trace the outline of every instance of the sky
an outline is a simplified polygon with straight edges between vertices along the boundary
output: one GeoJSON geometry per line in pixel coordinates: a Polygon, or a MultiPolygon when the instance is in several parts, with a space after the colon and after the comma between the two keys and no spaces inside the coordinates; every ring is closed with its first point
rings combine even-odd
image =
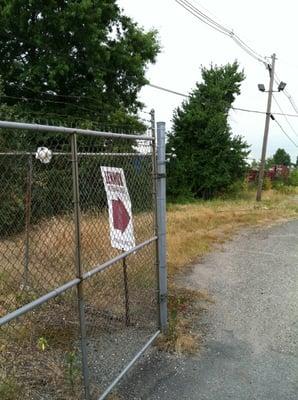
{"type": "MultiPolygon", "coordinates": [[[[211,63],[221,65],[238,61],[246,76],[241,88],[241,94],[234,103],[235,107],[266,111],[267,94],[258,91],[257,84],[263,83],[267,90],[269,83],[269,74],[264,65],[248,55],[229,38],[214,30],[194,17],[173,0],[118,0],[118,4],[123,8],[125,14],[131,17],[146,30],[154,28],[158,30],[158,35],[162,50],[155,64],[149,67],[146,75],[150,83],[184,93],[190,93],[196,82],[201,80],[200,66],[210,66],[211,63]]],[[[252,0],[248,1],[230,0],[190,0],[192,4],[226,27],[238,34],[238,36],[262,56],[270,57],[273,53],[277,53],[276,70],[279,79],[287,83],[287,89],[298,105],[298,79],[297,22],[298,2],[291,0],[252,0]]],[[[229,120],[233,133],[242,135],[251,146],[251,158],[260,159],[265,121],[265,115],[246,113],[238,111],[231,111],[229,120]]],[[[141,90],[140,97],[148,109],[155,108],[157,121],[165,121],[168,130],[170,130],[173,111],[183,101],[182,97],[160,91],[147,86],[141,90]]],[[[291,156],[294,163],[298,154],[298,148],[288,139],[275,122],[271,120],[267,153],[267,157],[272,156],[279,147],[284,148],[291,156]]],[[[298,144],[298,118],[288,118],[291,128],[284,117],[275,117],[290,137],[298,144]]],[[[282,92],[274,94],[285,113],[296,114],[286,96],[282,92]]],[[[273,101],[272,112],[281,112],[273,101]]]]}

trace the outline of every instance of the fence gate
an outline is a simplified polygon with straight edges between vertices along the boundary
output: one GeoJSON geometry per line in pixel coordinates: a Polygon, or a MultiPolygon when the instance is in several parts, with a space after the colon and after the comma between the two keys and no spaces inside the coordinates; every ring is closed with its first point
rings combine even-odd
{"type": "Polygon", "coordinates": [[[0,349],[0,398],[33,400],[104,399],[128,370],[167,325],[165,239],[165,131],[163,123],[158,123],[156,136],[153,111],[150,135],[132,135],[44,125],[0,121],[0,349]]]}

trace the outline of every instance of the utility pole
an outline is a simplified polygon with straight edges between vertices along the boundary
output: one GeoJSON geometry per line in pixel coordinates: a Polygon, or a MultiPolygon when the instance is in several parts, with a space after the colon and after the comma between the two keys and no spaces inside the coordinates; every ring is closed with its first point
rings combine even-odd
{"type": "Polygon", "coordinates": [[[261,201],[262,190],[264,174],[265,167],[266,153],[268,138],[269,129],[271,114],[271,109],[273,90],[274,78],[275,68],[276,54],[273,54],[271,58],[272,58],[272,66],[268,65],[270,79],[267,104],[266,119],[264,133],[262,149],[261,159],[259,171],[258,184],[256,200],[261,201]]]}

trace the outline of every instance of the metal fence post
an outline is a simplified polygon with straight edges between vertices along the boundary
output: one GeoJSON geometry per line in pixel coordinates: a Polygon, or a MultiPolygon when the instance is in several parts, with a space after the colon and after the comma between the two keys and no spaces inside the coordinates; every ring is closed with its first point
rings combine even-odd
{"type": "Polygon", "coordinates": [[[159,295],[160,317],[160,327],[163,332],[165,332],[167,328],[167,278],[166,255],[166,163],[165,140],[165,122],[157,122],[157,163],[156,180],[157,178],[156,186],[157,192],[156,196],[157,212],[158,246],[159,280],[159,295]]]}
{"type": "MultiPolygon", "coordinates": [[[[152,179],[153,183],[152,192],[153,217],[154,229],[154,233],[156,237],[158,237],[157,214],[157,202],[156,198],[157,192],[157,158],[156,153],[157,155],[156,148],[156,131],[155,110],[151,108],[150,115],[150,127],[151,135],[153,139],[151,144],[152,152],[152,179]]],[[[156,292],[157,306],[157,325],[160,329],[161,324],[160,313],[160,297],[159,274],[159,257],[158,244],[158,240],[156,240],[155,245],[156,256],[155,257],[156,279],[156,288],[157,294],[156,292]]]]}
{"type": "Polygon", "coordinates": [[[32,186],[32,156],[30,153],[28,160],[28,168],[26,184],[25,207],[25,242],[24,265],[23,288],[25,291],[27,286],[28,285],[29,271],[30,243],[30,232],[31,212],[31,208],[32,186]]]}
{"type": "Polygon", "coordinates": [[[82,275],[83,272],[81,266],[81,239],[80,222],[79,177],[78,165],[77,146],[77,138],[76,134],[72,134],[71,138],[72,168],[73,184],[74,219],[75,233],[75,261],[77,277],[81,280],[77,287],[77,292],[79,316],[81,342],[82,362],[83,376],[84,382],[85,400],[90,400],[90,388],[89,377],[88,360],[86,340],[86,325],[85,318],[84,299],[82,275]]]}
{"type": "Polygon", "coordinates": [[[124,287],[125,305],[125,323],[127,327],[130,325],[130,320],[129,301],[129,295],[128,284],[127,265],[126,258],[123,258],[122,267],[123,265],[123,271],[124,287]]]}

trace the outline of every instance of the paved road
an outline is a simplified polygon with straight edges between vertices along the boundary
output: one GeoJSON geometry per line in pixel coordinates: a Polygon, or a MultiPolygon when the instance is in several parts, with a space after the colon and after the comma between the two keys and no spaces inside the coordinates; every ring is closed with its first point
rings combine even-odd
{"type": "Polygon", "coordinates": [[[124,399],[205,400],[298,400],[298,235],[298,221],[292,221],[266,229],[244,231],[222,249],[207,256],[202,263],[196,265],[185,281],[188,286],[199,289],[208,289],[216,300],[200,323],[207,325],[207,333],[203,350],[197,356],[189,358],[179,358],[154,351],[147,355],[130,374],[119,389],[124,399]]]}

